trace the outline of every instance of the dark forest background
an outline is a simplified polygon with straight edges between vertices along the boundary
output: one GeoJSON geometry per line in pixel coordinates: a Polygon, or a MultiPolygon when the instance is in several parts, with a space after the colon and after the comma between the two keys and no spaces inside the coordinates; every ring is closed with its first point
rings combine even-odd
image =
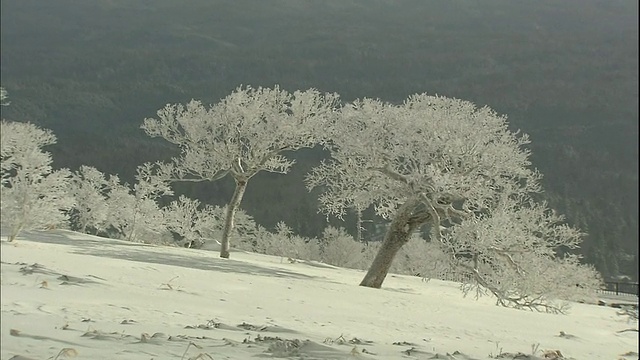
{"type": "MultiPolygon", "coordinates": [[[[630,0],[532,1],[480,0],[201,0],[181,1],[159,0],[1,0],[1,84],[9,91],[11,106],[2,108],[2,119],[30,122],[54,130],[59,143],[51,147],[56,167],[76,169],[84,163],[132,182],[136,167],[146,161],[166,160],[177,151],[162,140],[148,138],[140,128],[141,122],[167,103],[186,102],[193,98],[213,104],[240,85],[271,86],[277,84],[290,91],[310,88],[339,93],[346,102],[361,97],[374,97],[397,103],[416,91],[466,99],[508,115],[513,130],[520,129],[531,136],[534,165],[544,174],[545,198],[573,224],[588,232],[582,251],[586,259],[607,276],[626,274],[637,280],[638,266],[638,1],[630,0]]],[[[294,155],[299,161],[290,175],[261,174],[250,184],[242,207],[268,229],[282,219],[301,235],[318,236],[326,224],[326,217],[317,213],[316,194],[308,194],[302,182],[304,174],[325,156],[320,150],[309,150],[294,155]]],[[[180,192],[212,204],[225,204],[233,191],[230,179],[215,183],[178,186],[180,192]]],[[[348,217],[344,226],[353,231],[354,224],[348,217]]]]}

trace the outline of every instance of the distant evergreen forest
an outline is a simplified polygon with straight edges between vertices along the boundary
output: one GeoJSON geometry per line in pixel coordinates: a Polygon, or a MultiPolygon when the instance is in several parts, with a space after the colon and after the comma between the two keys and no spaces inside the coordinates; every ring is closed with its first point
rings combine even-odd
{"type": "MultiPolygon", "coordinates": [[[[412,93],[425,92],[469,100],[508,115],[511,126],[530,135],[533,164],[544,174],[545,199],[574,225],[588,233],[582,252],[606,277],[623,274],[638,278],[638,2],[634,0],[528,1],[498,0],[190,0],[90,0],[1,0],[1,84],[8,90],[11,106],[2,108],[2,119],[31,122],[54,131],[60,141],[50,148],[56,166],[76,169],[84,163],[132,182],[136,166],[148,161],[164,160],[178,153],[168,143],[145,136],[139,125],[167,103],[186,102],[193,98],[213,104],[240,85],[271,86],[277,84],[288,90],[313,88],[340,94],[345,101],[368,96],[398,103],[412,93]]],[[[303,236],[319,236],[328,219],[317,212],[316,194],[308,194],[302,182],[305,173],[327,155],[319,149],[296,153],[298,163],[290,175],[262,174],[249,185],[242,207],[264,226],[271,228],[281,219],[303,236]]],[[[226,204],[233,189],[230,178],[214,184],[178,184],[178,192],[214,204],[226,204]]],[[[331,221],[355,232],[352,216],[343,223],[331,221]]]]}

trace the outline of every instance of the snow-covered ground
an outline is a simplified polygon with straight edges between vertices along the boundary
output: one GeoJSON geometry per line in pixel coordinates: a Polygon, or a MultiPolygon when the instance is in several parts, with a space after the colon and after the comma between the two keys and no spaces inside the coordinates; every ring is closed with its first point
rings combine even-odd
{"type": "Polygon", "coordinates": [[[298,359],[458,359],[513,358],[516,353],[531,354],[534,349],[537,357],[518,357],[522,359],[544,358],[543,351],[560,351],[565,358],[582,359],[638,358],[638,332],[621,331],[639,326],[616,314],[615,308],[575,303],[568,315],[555,315],[496,307],[492,298],[464,298],[456,283],[433,280],[426,283],[415,277],[389,275],[381,290],[359,287],[363,272],[314,263],[291,263],[276,257],[234,251],[230,260],[219,259],[216,252],[135,244],[58,230],[27,233],[11,244],[3,237],[1,247],[1,359],[63,359],[77,353],[76,359],[241,359],[283,357],[298,359]]]}

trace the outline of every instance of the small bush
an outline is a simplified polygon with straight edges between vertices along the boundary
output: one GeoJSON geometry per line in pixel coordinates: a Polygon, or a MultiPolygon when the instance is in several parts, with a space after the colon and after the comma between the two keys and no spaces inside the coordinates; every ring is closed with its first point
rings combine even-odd
{"type": "Polygon", "coordinates": [[[353,237],[346,232],[343,228],[336,228],[329,226],[324,231],[319,247],[321,252],[320,259],[325,263],[340,267],[353,268],[362,263],[361,259],[364,246],[360,243],[356,242],[353,237]]]}
{"type": "Polygon", "coordinates": [[[392,265],[391,271],[399,274],[412,275],[417,275],[426,278],[432,278],[446,280],[452,280],[452,270],[447,260],[447,256],[438,243],[425,241],[419,234],[414,234],[409,241],[399,251],[392,265]]]}
{"type": "Polygon", "coordinates": [[[291,229],[284,222],[280,222],[276,226],[275,232],[270,232],[266,229],[259,226],[253,236],[247,237],[241,241],[241,249],[264,254],[303,260],[319,260],[319,250],[316,240],[294,235],[291,229]]]}

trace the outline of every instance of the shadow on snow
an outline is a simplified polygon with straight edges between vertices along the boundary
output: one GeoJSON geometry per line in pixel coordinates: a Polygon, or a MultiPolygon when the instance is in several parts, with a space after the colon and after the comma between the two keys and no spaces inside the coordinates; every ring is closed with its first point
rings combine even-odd
{"type": "Polygon", "coordinates": [[[56,230],[52,231],[31,231],[23,233],[17,240],[72,246],[76,248],[72,253],[125,260],[146,263],[169,265],[202,270],[263,276],[303,279],[311,279],[316,277],[281,269],[258,265],[232,259],[223,259],[216,256],[201,256],[205,254],[216,254],[212,252],[199,250],[184,250],[198,252],[199,256],[182,256],[166,252],[162,253],[162,247],[148,244],[129,242],[87,235],[64,230],[56,230]]]}

